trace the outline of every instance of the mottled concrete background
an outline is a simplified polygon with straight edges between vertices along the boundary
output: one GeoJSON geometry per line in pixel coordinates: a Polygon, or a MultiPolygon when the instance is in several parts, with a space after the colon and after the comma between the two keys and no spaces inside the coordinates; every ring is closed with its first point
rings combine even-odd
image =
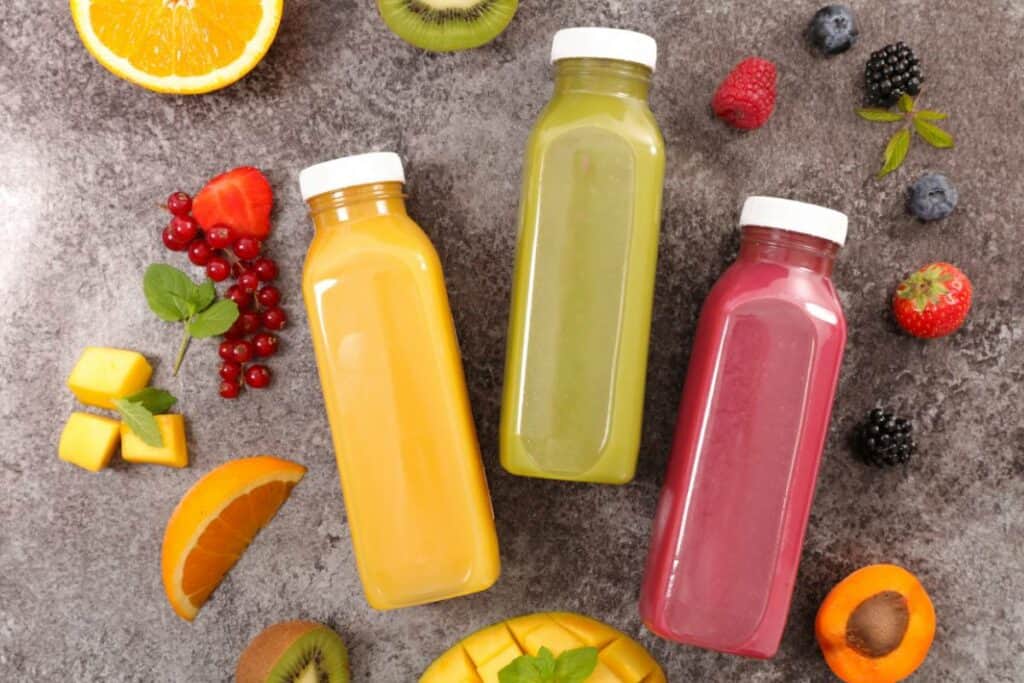
{"type": "Polygon", "coordinates": [[[649,645],[673,681],[833,681],[813,641],[812,616],[830,586],[863,564],[891,560],[915,570],[933,596],[940,622],[934,649],[914,681],[1021,681],[1024,633],[1024,366],[1022,308],[1024,1],[864,0],[856,3],[863,39],[853,52],[826,62],[805,49],[799,34],[819,2],[782,0],[525,1],[508,33],[488,48],[449,57],[416,52],[386,31],[370,0],[288,1],[278,40],[254,74],[224,92],[190,99],[155,95],[112,77],[85,53],[62,1],[3,0],[0,4],[0,387],[0,670],[5,681],[227,681],[246,642],[272,621],[298,617],[324,620],[350,642],[356,681],[412,682],[433,658],[468,631],[525,611],[568,608],[603,618],[649,645]],[[851,214],[851,235],[834,275],[852,328],[838,398],[788,628],[775,661],[750,661],[661,642],[643,630],[635,609],[644,554],[699,305],[736,248],[734,225],[741,199],[753,192],[821,202],[851,214]],[[474,597],[390,613],[371,612],[360,593],[299,290],[300,265],[312,232],[297,191],[296,173],[307,164],[339,155],[394,148],[407,159],[412,212],[434,240],[444,260],[501,536],[504,575],[494,589],[474,597]],[[497,465],[496,438],[521,155],[530,125],[550,93],[547,48],[555,29],[583,23],[650,31],[663,49],[651,103],[667,138],[669,159],[643,449],[637,482],[621,488],[561,484],[508,477],[497,465]],[[282,266],[285,303],[291,318],[273,389],[231,404],[216,397],[216,354],[212,342],[195,344],[177,381],[168,372],[178,331],[148,313],[139,284],[144,266],[155,261],[185,262],[160,246],[158,202],[173,188],[197,189],[205,177],[240,163],[266,168],[277,192],[276,233],[268,248],[282,266]],[[310,473],[191,625],[173,616],[160,585],[158,559],[164,525],[177,499],[200,475],[230,458],[268,451],[303,462],[310,473]],[[89,343],[139,349],[156,362],[155,383],[175,391],[188,418],[193,466],[186,471],[123,464],[95,476],[58,461],[55,446],[64,419],[77,407],[63,382],[80,350],[89,343]],[[916,144],[904,169],[882,182],[872,180],[888,130],[855,117],[862,67],[870,51],[901,38],[924,60],[928,105],[948,111],[958,149],[944,152],[916,144]],[[904,273],[934,259],[952,259],[973,278],[978,299],[966,329],[951,338],[925,344],[897,334],[886,312],[890,291],[904,273]],[[768,127],[749,135],[734,134],[708,116],[709,95],[732,64],[751,53],[771,58],[781,66],[779,107],[768,127]],[[918,421],[924,452],[905,469],[881,473],[852,460],[845,438],[857,418],[879,400],[888,400],[918,421]],[[920,225],[903,213],[904,186],[927,168],[946,172],[961,189],[956,216],[937,225],[920,225]]]}

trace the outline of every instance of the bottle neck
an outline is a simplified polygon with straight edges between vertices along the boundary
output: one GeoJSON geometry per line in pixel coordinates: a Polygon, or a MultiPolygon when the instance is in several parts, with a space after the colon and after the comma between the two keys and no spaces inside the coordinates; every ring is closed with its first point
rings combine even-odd
{"type": "Polygon", "coordinates": [[[739,260],[750,262],[768,262],[807,269],[826,277],[830,276],[833,270],[835,257],[840,246],[828,240],[785,230],[752,226],[744,226],[742,230],[739,260]]]}
{"type": "Polygon", "coordinates": [[[647,102],[653,72],[643,65],[618,60],[590,58],[563,59],[555,63],[555,94],[579,93],[598,94],[639,99],[647,102]]]}
{"type": "Polygon", "coordinates": [[[310,215],[316,228],[329,228],[347,222],[388,215],[406,215],[405,197],[403,184],[398,182],[385,182],[341,189],[316,196],[308,200],[310,215]]]}

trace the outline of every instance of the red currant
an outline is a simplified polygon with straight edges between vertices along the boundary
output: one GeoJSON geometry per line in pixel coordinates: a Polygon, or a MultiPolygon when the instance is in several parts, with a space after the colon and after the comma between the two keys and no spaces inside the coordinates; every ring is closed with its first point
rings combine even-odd
{"type": "Polygon", "coordinates": [[[244,291],[248,293],[252,293],[256,291],[259,285],[259,280],[256,274],[250,271],[247,271],[238,276],[238,286],[244,291]]]}
{"type": "Polygon", "coordinates": [[[278,274],[278,269],[275,261],[268,258],[259,258],[254,265],[254,270],[260,281],[268,282],[274,280],[278,274]]]}
{"type": "Polygon", "coordinates": [[[162,240],[165,247],[172,251],[184,251],[188,246],[188,242],[182,242],[178,240],[171,229],[170,224],[162,231],[162,240]]]}
{"type": "Polygon", "coordinates": [[[258,357],[269,357],[275,354],[278,348],[278,339],[273,335],[265,333],[259,333],[253,339],[253,343],[258,357]]]}
{"type": "Polygon", "coordinates": [[[229,287],[225,293],[225,297],[235,302],[240,311],[244,311],[250,307],[253,301],[252,295],[244,290],[237,284],[229,287]]]}
{"type": "Polygon", "coordinates": [[[206,267],[206,273],[209,278],[215,282],[220,282],[224,280],[230,275],[231,269],[229,262],[223,256],[215,256],[211,258],[206,267]]]}
{"type": "Polygon", "coordinates": [[[220,385],[219,393],[222,398],[229,399],[234,399],[238,397],[240,390],[240,384],[237,380],[233,381],[223,380],[220,385]]]}
{"type": "Polygon", "coordinates": [[[242,327],[240,320],[236,320],[228,330],[223,335],[225,339],[233,342],[240,339],[245,336],[246,333],[242,327]]]}
{"type": "Polygon", "coordinates": [[[242,364],[229,360],[223,363],[219,371],[219,374],[222,379],[229,382],[235,382],[241,377],[242,371],[242,364]]]}
{"type": "Polygon", "coordinates": [[[259,241],[249,237],[242,237],[237,240],[234,245],[234,252],[237,257],[244,260],[256,258],[259,254],[261,249],[261,245],[259,241]]]}
{"type": "Polygon", "coordinates": [[[193,218],[186,216],[174,216],[168,224],[172,234],[178,242],[190,243],[196,237],[199,231],[199,225],[193,218]]]}
{"type": "Polygon", "coordinates": [[[225,341],[221,342],[218,348],[218,353],[221,359],[228,361],[233,361],[233,341],[225,341]]]}
{"type": "Polygon", "coordinates": [[[280,308],[276,307],[272,307],[264,311],[262,315],[262,322],[264,327],[269,330],[280,330],[284,328],[287,321],[287,317],[284,311],[280,308]]]}
{"type": "Polygon", "coordinates": [[[261,319],[260,315],[254,312],[245,312],[240,315],[237,321],[236,321],[242,331],[243,335],[251,334],[258,331],[261,325],[261,319]]]}
{"type": "Polygon", "coordinates": [[[250,261],[236,261],[232,267],[232,274],[236,279],[246,272],[250,271],[252,265],[250,261]]]}
{"type": "Polygon", "coordinates": [[[206,266],[214,256],[214,252],[206,242],[201,238],[192,241],[188,248],[188,258],[194,265],[201,266],[206,266]]]}
{"type": "Polygon", "coordinates": [[[266,285],[260,289],[256,296],[257,300],[261,306],[268,308],[272,308],[277,306],[281,299],[280,291],[275,287],[271,285],[266,285]]]}
{"type": "Polygon", "coordinates": [[[187,193],[180,191],[176,191],[167,197],[166,206],[167,210],[172,214],[176,216],[188,216],[192,207],[192,201],[190,197],[187,193]]]}
{"type": "Polygon", "coordinates": [[[270,383],[271,379],[271,374],[269,368],[264,365],[259,364],[255,364],[248,367],[245,371],[245,382],[251,387],[255,389],[259,389],[267,387],[270,383]]]}
{"type": "Polygon", "coordinates": [[[232,343],[232,356],[231,360],[238,363],[245,363],[252,359],[255,354],[255,350],[253,345],[251,342],[244,340],[237,340],[232,343]]]}
{"type": "Polygon", "coordinates": [[[233,240],[233,235],[230,228],[222,225],[218,225],[207,231],[207,240],[211,247],[218,249],[226,248],[230,246],[233,240]]]}

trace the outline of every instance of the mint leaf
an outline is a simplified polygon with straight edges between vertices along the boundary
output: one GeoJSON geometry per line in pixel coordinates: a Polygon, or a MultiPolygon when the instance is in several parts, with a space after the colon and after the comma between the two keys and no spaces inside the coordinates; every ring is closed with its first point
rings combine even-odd
{"type": "Polygon", "coordinates": [[[915,117],[919,119],[927,120],[931,121],[936,120],[943,120],[947,118],[947,114],[932,110],[921,110],[916,112],[915,113],[915,117]]]}
{"type": "Polygon", "coordinates": [[[227,331],[239,317],[239,310],[237,304],[231,300],[221,300],[191,318],[186,325],[186,332],[194,338],[205,338],[220,335],[227,331]]]}
{"type": "Polygon", "coordinates": [[[892,136],[884,152],[884,161],[883,166],[877,174],[877,178],[881,178],[898,168],[902,164],[906,157],[910,147],[911,135],[910,131],[904,128],[892,136]]]}
{"type": "Polygon", "coordinates": [[[158,425],[153,414],[143,404],[124,399],[115,399],[113,402],[124,422],[143,442],[152,447],[159,448],[163,447],[163,439],[158,425]]]}
{"type": "Polygon", "coordinates": [[[900,97],[897,104],[900,111],[910,113],[913,109],[914,105],[914,101],[912,97],[907,93],[903,93],[900,97]]]}
{"type": "Polygon", "coordinates": [[[885,122],[893,122],[900,121],[904,118],[902,114],[889,111],[885,109],[873,108],[863,108],[857,110],[857,114],[868,121],[885,122]]]}
{"type": "Polygon", "coordinates": [[[951,148],[955,145],[952,135],[938,126],[928,122],[919,118],[915,118],[913,123],[916,131],[923,139],[931,145],[937,148],[951,148]]]}
{"type": "Polygon", "coordinates": [[[585,647],[563,652],[557,660],[554,680],[560,683],[584,683],[596,669],[598,661],[598,649],[593,647],[585,647]]]}
{"type": "Polygon", "coordinates": [[[165,390],[148,387],[122,399],[129,402],[141,404],[144,407],[151,413],[155,415],[167,412],[173,405],[177,403],[177,399],[169,392],[165,390]]]}
{"type": "Polygon", "coordinates": [[[143,282],[143,289],[148,305],[155,314],[162,319],[169,322],[175,322],[183,320],[191,315],[188,304],[192,299],[192,295],[195,285],[187,275],[181,271],[165,264],[152,264],[146,271],[143,282]]]}
{"type": "Polygon", "coordinates": [[[536,667],[534,658],[527,655],[522,655],[500,670],[498,675],[499,683],[546,683],[540,672],[536,667]]]}
{"type": "Polygon", "coordinates": [[[205,310],[212,304],[216,297],[216,291],[213,282],[207,279],[204,283],[194,288],[193,292],[192,301],[195,307],[195,312],[201,312],[205,310]]]}
{"type": "Polygon", "coordinates": [[[533,663],[545,681],[554,680],[556,665],[556,661],[551,650],[546,647],[541,647],[533,663]]]}

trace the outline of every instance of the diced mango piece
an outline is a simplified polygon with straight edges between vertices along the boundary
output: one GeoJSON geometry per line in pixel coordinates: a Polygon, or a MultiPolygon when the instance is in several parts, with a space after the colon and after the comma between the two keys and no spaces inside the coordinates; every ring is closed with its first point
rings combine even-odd
{"type": "MultiPolygon", "coordinates": [[[[515,640],[504,623],[498,623],[475,633],[473,638],[465,641],[464,646],[470,657],[478,666],[490,660],[498,653],[505,649],[510,645],[515,645],[515,640]]],[[[517,654],[523,654],[520,650],[517,654]]]]}
{"type": "Polygon", "coordinates": [[[127,462],[155,464],[179,468],[188,466],[188,454],[185,433],[184,417],[179,414],[165,414],[154,416],[162,436],[163,446],[159,448],[149,446],[130,429],[126,424],[122,423],[120,429],[122,442],[121,447],[122,458],[127,462]]]}
{"type": "Polygon", "coordinates": [[[499,672],[513,661],[523,654],[523,653],[516,643],[512,642],[509,645],[485,662],[477,665],[477,672],[481,680],[487,682],[499,680],[498,676],[499,672]]]}
{"type": "Polygon", "coordinates": [[[110,348],[88,347],[83,352],[71,373],[66,384],[82,403],[101,408],[114,409],[113,400],[133,394],[146,386],[152,374],[152,368],[143,356],[137,352],[110,348]]]}
{"type": "Polygon", "coordinates": [[[119,439],[119,421],[110,418],[83,412],[73,412],[68,420],[61,435],[58,452],[60,459],[94,472],[100,471],[106,467],[117,448],[119,439]]]}

